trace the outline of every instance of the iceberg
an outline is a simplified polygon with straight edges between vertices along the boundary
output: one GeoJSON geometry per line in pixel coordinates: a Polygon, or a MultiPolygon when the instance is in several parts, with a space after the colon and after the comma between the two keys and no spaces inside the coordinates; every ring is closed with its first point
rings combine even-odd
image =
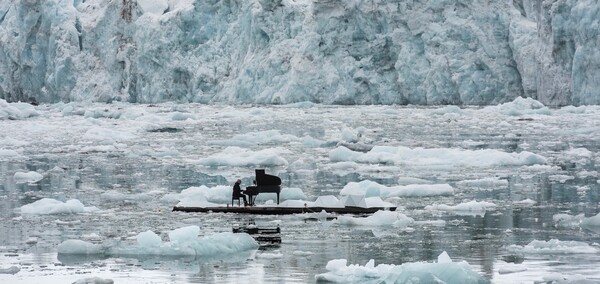
{"type": "Polygon", "coordinates": [[[453,262],[445,251],[438,258],[437,262],[432,263],[418,262],[401,264],[403,265],[383,264],[375,265],[374,260],[371,260],[363,266],[352,264],[348,265],[346,259],[337,259],[329,261],[326,266],[328,272],[316,275],[315,277],[317,281],[325,281],[337,283],[403,283],[486,283],[490,282],[473,270],[467,262],[453,262]]]}
{"type": "Polygon", "coordinates": [[[442,167],[453,167],[457,166],[470,167],[517,166],[544,164],[547,162],[545,157],[527,151],[523,151],[519,153],[509,153],[493,149],[475,150],[452,149],[446,148],[412,148],[400,146],[396,147],[390,146],[376,146],[367,153],[353,151],[345,147],[341,146],[334,149],[329,152],[329,157],[332,162],[355,162],[359,163],[403,165],[407,166],[442,167]]]}
{"type": "Polygon", "coordinates": [[[592,254],[596,254],[600,251],[597,247],[589,245],[585,242],[573,241],[561,241],[557,239],[552,239],[548,241],[534,240],[529,243],[529,244],[521,246],[517,245],[513,245],[507,246],[506,250],[513,252],[527,254],[592,254]]]}
{"type": "Polygon", "coordinates": [[[31,203],[20,207],[20,212],[23,214],[39,214],[43,215],[54,214],[73,214],[80,213],[97,211],[99,209],[94,206],[90,207],[85,207],[79,200],[75,199],[71,199],[65,202],[49,198],[44,198],[31,203]]]}
{"type": "Polygon", "coordinates": [[[243,251],[253,250],[258,248],[258,244],[250,235],[243,233],[234,234],[229,232],[221,233],[217,233],[202,237],[198,237],[199,228],[196,226],[190,226],[177,229],[169,232],[170,241],[164,243],[157,234],[151,231],[142,232],[137,235],[137,244],[133,245],[117,244],[96,244],[80,240],[67,240],[61,243],[57,249],[59,255],[93,255],[116,256],[201,256],[210,256],[230,254],[243,251]]]}
{"type": "Polygon", "coordinates": [[[14,179],[16,183],[35,183],[43,179],[43,175],[33,171],[28,171],[30,172],[16,172],[14,175],[14,179]]]}

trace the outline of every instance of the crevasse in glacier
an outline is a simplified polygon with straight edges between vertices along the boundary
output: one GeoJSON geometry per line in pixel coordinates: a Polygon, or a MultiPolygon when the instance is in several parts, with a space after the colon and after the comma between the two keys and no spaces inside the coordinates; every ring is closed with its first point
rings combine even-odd
{"type": "Polygon", "coordinates": [[[595,0],[520,0],[498,1],[448,0],[257,0],[245,1],[155,0],[16,0],[0,2],[0,97],[9,101],[124,101],[148,103],[166,101],[248,103],[288,103],[304,101],[332,104],[495,104],[510,101],[519,96],[532,97],[547,105],[584,104],[600,104],[600,63],[599,34],[600,4],[595,0]]]}

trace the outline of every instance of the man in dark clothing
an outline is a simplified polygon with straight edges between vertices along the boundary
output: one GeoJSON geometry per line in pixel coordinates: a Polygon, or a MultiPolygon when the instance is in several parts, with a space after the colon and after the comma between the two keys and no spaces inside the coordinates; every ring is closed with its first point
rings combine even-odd
{"type": "MultiPolygon", "coordinates": [[[[233,199],[237,199],[242,198],[244,202],[244,206],[246,206],[248,205],[246,195],[243,194],[243,192],[240,187],[241,181],[239,178],[235,183],[233,187],[232,199],[233,199]]],[[[232,200],[232,204],[233,204],[233,200],[232,200]]]]}

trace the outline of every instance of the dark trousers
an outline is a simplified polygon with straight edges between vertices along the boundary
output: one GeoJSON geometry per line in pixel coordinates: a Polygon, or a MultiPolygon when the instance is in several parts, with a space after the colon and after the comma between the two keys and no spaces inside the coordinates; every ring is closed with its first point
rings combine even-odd
{"type": "Polygon", "coordinates": [[[242,198],[244,202],[244,205],[248,205],[248,204],[247,200],[246,195],[242,194],[240,195],[234,195],[232,198],[232,206],[233,204],[233,200],[237,199],[242,198]]]}

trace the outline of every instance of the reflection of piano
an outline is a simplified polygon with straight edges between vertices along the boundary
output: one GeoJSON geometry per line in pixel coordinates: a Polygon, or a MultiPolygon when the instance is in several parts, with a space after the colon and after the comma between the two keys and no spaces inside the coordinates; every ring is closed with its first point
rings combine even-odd
{"type": "Polygon", "coordinates": [[[277,204],[279,204],[279,196],[281,189],[281,179],[277,176],[265,174],[265,169],[256,169],[255,171],[256,175],[255,180],[255,186],[246,187],[245,193],[249,198],[248,202],[253,207],[256,196],[260,193],[277,193],[277,204]]]}

